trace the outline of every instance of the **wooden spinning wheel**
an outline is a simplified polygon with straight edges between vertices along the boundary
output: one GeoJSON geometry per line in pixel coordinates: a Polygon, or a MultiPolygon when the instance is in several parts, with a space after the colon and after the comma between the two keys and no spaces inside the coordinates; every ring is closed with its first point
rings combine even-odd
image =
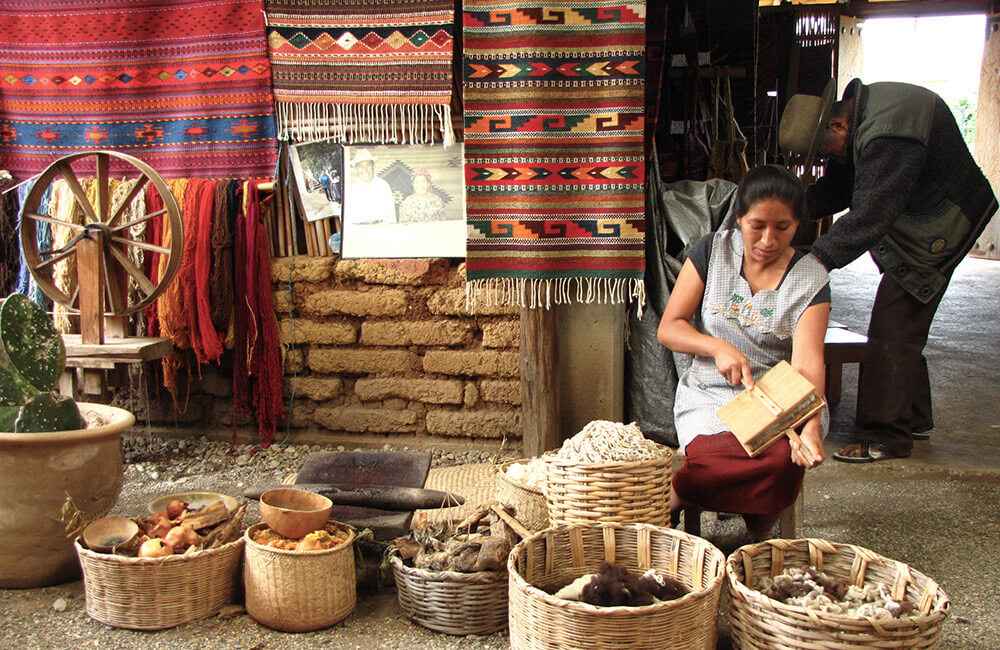
{"type": "Polygon", "coordinates": [[[92,151],[63,156],[44,170],[31,189],[21,211],[21,245],[29,271],[42,290],[56,302],[84,316],[90,310],[98,321],[104,317],[120,317],[143,309],[164,292],[176,275],[181,263],[183,248],[183,228],[178,202],[162,177],[146,163],[132,156],[112,151],[92,151]],[[79,224],[42,213],[40,204],[48,186],[59,178],[65,181],[84,216],[84,224],[79,224]],[[113,158],[120,166],[131,167],[140,173],[139,179],[116,209],[112,205],[110,167],[113,158]],[[161,215],[169,219],[170,235],[169,245],[155,245],[133,238],[130,228],[161,215]],[[129,205],[151,183],[162,199],[164,208],[126,222],[124,216],[129,205]],[[74,236],[58,250],[39,251],[35,229],[40,222],[48,223],[53,229],[66,228],[74,236]],[[59,287],[52,276],[58,263],[76,256],[78,278],[73,278],[69,292],[59,287]],[[91,175],[96,176],[95,203],[90,200],[72,163],[93,157],[91,175]],[[135,248],[156,255],[157,265],[163,271],[155,281],[129,256],[135,248]],[[136,292],[128,291],[129,284],[134,284],[136,292]],[[159,263],[161,256],[165,256],[165,264],[159,263]]]}

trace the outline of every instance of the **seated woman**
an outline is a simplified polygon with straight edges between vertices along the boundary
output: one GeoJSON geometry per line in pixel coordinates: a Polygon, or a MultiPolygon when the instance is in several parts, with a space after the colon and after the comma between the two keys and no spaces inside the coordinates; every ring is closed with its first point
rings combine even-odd
{"type": "MultiPolygon", "coordinates": [[[[782,511],[796,499],[808,462],[797,444],[783,437],[752,459],[716,415],[717,410],[781,360],[787,361],[823,394],[824,388],[824,340],[830,309],[829,277],[822,263],[794,249],[790,244],[805,210],[804,194],[798,179],[785,168],[771,165],[750,170],[738,188],[735,200],[738,228],[711,233],[691,246],[658,328],[658,341],[673,351],[694,355],[692,365],[679,380],[674,409],[676,431],[686,462],[674,477],[670,505],[674,517],[685,504],[743,515],[751,538],[765,539],[782,511]],[[698,330],[691,322],[698,314],[698,330]]],[[[821,417],[826,413],[819,413],[802,425],[801,438],[818,464],[824,458],[821,417]]]]}

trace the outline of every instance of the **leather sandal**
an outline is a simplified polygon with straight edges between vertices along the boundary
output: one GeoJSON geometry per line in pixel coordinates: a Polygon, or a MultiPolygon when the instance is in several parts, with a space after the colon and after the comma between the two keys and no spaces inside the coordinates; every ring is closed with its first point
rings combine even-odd
{"type": "Polygon", "coordinates": [[[914,440],[929,440],[934,426],[930,426],[916,430],[914,430],[911,434],[914,440]]]}
{"type": "Polygon", "coordinates": [[[861,455],[856,456],[843,454],[844,450],[848,445],[833,454],[834,459],[842,462],[855,464],[876,462],[886,460],[902,458],[891,453],[880,443],[865,440],[858,443],[851,443],[860,445],[861,455]]]}

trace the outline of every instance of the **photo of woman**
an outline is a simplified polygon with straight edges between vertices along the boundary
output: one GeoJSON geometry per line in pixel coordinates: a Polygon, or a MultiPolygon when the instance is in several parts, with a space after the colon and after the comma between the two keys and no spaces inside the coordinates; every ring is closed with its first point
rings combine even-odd
{"type": "Polygon", "coordinates": [[[402,201],[399,207],[398,222],[402,223],[426,221],[438,221],[446,219],[443,201],[433,189],[430,173],[425,167],[420,167],[411,174],[411,180],[413,187],[413,192],[402,201]]]}

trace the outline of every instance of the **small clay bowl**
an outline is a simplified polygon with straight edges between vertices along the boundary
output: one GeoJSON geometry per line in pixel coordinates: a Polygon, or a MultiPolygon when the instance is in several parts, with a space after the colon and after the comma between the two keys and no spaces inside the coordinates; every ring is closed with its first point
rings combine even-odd
{"type": "Polygon", "coordinates": [[[116,546],[120,546],[133,539],[139,533],[139,528],[136,522],[128,518],[113,516],[98,519],[87,525],[83,531],[82,538],[88,548],[98,553],[111,553],[116,546]]]}
{"type": "Polygon", "coordinates": [[[323,527],[329,518],[333,503],[325,496],[308,491],[290,488],[276,488],[263,493],[260,497],[259,507],[262,519],[274,531],[288,538],[299,539],[323,527]]]}

